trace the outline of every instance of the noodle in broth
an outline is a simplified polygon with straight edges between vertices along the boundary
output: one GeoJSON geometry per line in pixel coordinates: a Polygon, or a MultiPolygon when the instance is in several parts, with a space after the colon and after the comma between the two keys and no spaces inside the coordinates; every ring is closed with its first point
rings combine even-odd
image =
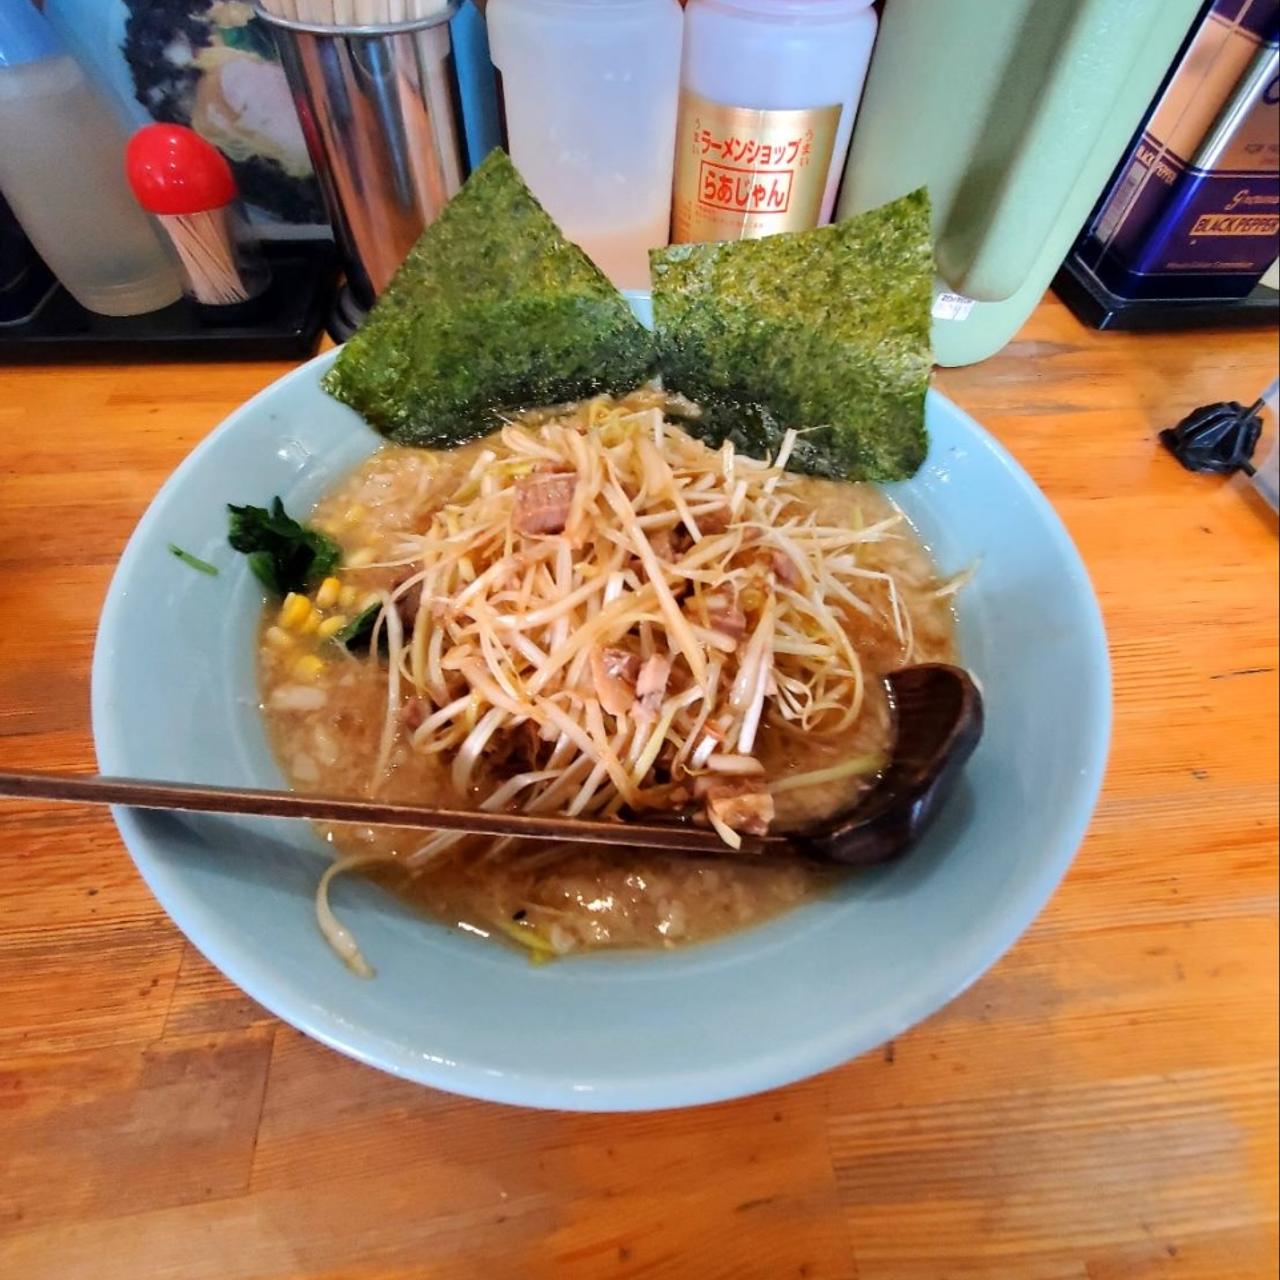
{"type": "MultiPolygon", "coordinates": [[[[954,660],[951,594],[898,509],[872,486],[814,480],[784,472],[785,455],[768,463],[705,446],[667,419],[661,392],[646,391],[523,416],[488,438],[449,453],[385,446],[319,503],[310,521],[343,546],[343,568],[308,597],[291,597],[264,617],[260,648],[264,712],[281,763],[297,788],[447,805],[603,816],[657,809],[695,810],[732,845],[742,831],[783,828],[848,807],[873,780],[889,746],[890,721],[881,677],[908,662],[954,660]],[[362,610],[377,610],[370,654],[350,654],[335,640],[362,610]]],[[[830,885],[831,873],[807,867],[707,861],[648,852],[336,826],[325,833],[342,857],[333,869],[359,865],[448,923],[518,942],[538,958],[603,947],[667,946],[704,939],[769,918],[830,885]]],[[[359,952],[320,896],[323,928],[350,965],[361,967],[359,952]]]]}

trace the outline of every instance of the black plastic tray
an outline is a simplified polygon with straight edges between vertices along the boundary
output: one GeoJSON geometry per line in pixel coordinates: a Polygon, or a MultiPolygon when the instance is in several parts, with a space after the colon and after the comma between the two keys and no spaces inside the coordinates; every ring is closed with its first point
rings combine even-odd
{"type": "Polygon", "coordinates": [[[1206,301],[1126,300],[1114,295],[1068,257],[1053,281],[1053,290],[1083,324],[1098,330],[1143,331],[1166,331],[1236,327],[1264,327],[1280,321],[1280,293],[1260,283],[1247,297],[1237,300],[1206,301]]]}
{"type": "Polygon", "coordinates": [[[133,317],[103,317],[84,310],[60,285],[31,319],[18,325],[0,326],[0,364],[26,362],[57,363],[98,359],[119,362],[153,362],[165,360],[259,360],[304,358],[313,353],[334,301],[338,271],[333,246],[327,241],[269,242],[263,246],[273,274],[267,290],[252,302],[228,308],[204,308],[184,299],[160,311],[133,317]]]}

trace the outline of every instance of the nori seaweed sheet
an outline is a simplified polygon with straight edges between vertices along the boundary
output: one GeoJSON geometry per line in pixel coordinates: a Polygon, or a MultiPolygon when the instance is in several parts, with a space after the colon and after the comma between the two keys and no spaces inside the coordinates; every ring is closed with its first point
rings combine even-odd
{"type": "Polygon", "coordinates": [[[654,372],[653,336],[635,319],[625,300],[580,248],[568,242],[528,189],[504,151],[493,151],[418,241],[359,331],[348,343],[324,381],[326,390],[361,413],[374,428],[400,443],[441,448],[459,444],[493,430],[497,412],[634,389],[654,372]]]}
{"type": "Polygon", "coordinates": [[[736,242],[679,245],[650,252],[655,323],[664,386],[700,404],[703,414],[685,425],[715,446],[728,437],[750,455],[763,458],[776,452],[785,427],[804,431],[789,467],[833,478],[888,481],[910,477],[928,452],[923,409],[932,361],[930,342],[933,260],[927,192],[923,189],[829,227],[736,242]]]}

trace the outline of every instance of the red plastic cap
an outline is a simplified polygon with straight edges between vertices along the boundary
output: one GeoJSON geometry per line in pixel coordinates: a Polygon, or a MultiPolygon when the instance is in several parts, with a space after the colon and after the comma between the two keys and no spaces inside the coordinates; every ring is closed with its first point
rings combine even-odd
{"type": "Polygon", "coordinates": [[[156,123],[139,129],[128,141],[125,156],[126,177],[141,207],[152,214],[175,215],[195,213],[222,207],[237,198],[237,187],[228,162],[220,151],[194,131],[181,125],[156,123]]]}

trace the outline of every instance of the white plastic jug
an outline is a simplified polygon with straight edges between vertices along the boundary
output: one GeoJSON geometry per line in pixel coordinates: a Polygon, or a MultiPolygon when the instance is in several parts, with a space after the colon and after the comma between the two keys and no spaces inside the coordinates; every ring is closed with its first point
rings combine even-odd
{"type": "Polygon", "coordinates": [[[491,55],[500,75],[510,154],[527,183],[569,238],[580,245],[619,287],[648,288],[648,249],[667,244],[683,16],[677,0],[490,0],[487,9],[491,55]]]}

